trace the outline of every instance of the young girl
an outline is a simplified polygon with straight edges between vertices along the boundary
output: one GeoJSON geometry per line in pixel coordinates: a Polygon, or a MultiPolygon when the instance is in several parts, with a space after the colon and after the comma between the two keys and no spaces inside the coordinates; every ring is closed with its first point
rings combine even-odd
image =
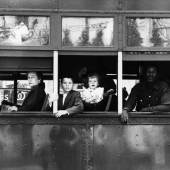
{"type": "Polygon", "coordinates": [[[84,88],[82,92],[81,93],[81,97],[84,103],[84,106],[86,111],[103,110],[102,107],[101,103],[103,99],[104,92],[104,88],[103,87],[99,87],[99,76],[97,74],[93,74],[93,75],[88,76],[88,88],[84,88]]]}

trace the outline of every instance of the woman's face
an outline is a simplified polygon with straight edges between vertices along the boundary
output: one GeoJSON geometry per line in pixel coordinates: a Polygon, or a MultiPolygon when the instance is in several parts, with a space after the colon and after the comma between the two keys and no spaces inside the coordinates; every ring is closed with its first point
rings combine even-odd
{"type": "Polygon", "coordinates": [[[62,82],[62,87],[64,92],[68,92],[72,90],[73,88],[73,83],[72,79],[68,78],[64,78],[62,82]]]}
{"type": "Polygon", "coordinates": [[[39,81],[37,74],[33,72],[29,72],[31,73],[28,73],[28,82],[30,87],[32,88],[34,86],[39,84],[40,83],[40,79],[39,81]]]}
{"type": "Polygon", "coordinates": [[[94,89],[98,87],[98,79],[99,78],[95,77],[90,78],[89,76],[88,84],[90,89],[94,89]]]}

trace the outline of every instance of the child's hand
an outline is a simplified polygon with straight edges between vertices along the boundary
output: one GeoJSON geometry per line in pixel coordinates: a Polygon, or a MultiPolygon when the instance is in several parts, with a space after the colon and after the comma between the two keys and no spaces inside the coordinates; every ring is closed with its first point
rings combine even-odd
{"type": "Polygon", "coordinates": [[[68,111],[66,110],[59,110],[59,112],[58,110],[56,114],[55,112],[55,115],[57,118],[62,116],[63,115],[69,115],[68,111]]]}

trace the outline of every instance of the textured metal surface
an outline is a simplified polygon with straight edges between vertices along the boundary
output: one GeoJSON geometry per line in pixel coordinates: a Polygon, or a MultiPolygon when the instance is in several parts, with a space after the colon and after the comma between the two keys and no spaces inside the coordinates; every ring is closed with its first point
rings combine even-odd
{"type": "Polygon", "coordinates": [[[0,163],[0,169],[3,170],[63,170],[78,170],[82,169],[81,167],[82,157],[83,153],[81,153],[83,149],[81,149],[82,145],[82,141],[81,132],[82,128],[75,126],[70,127],[70,126],[46,125],[0,125],[0,153],[1,151],[0,158],[1,156],[0,163]]]}
{"type": "MultiPolygon", "coordinates": [[[[119,170],[170,170],[170,124],[153,124],[140,124],[140,120],[136,126],[136,117],[134,124],[126,125],[121,125],[119,121],[115,119],[112,125],[111,121],[107,124],[105,119],[101,118],[91,118],[91,120],[95,119],[98,123],[103,120],[106,122],[103,124],[91,124],[88,119],[86,123],[78,119],[79,123],[74,124],[72,119],[63,122],[64,124],[59,123],[62,119],[49,124],[49,119],[46,119],[46,124],[29,124],[30,122],[21,123],[18,116],[18,124],[14,121],[12,125],[13,118],[9,116],[9,124],[0,124],[0,170],[112,170],[110,169],[119,170]]],[[[1,117],[1,121],[5,118],[1,117]]],[[[131,119],[131,123],[133,123],[133,119],[131,119]]]]}
{"type": "Polygon", "coordinates": [[[170,8],[170,1],[168,0],[161,0],[163,1],[157,0],[149,0],[151,1],[145,0],[127,0],[123,2],[126,2],[126,9],[131,10],[155,10],[166,11],[167,9],[167,12],[170,8]]]}
{"type": "Polygon", "coordinates": [[[56,0],[28,0],[30,1],[24,0],[14,0],[16,1],[10,0],[1,0],[0,3],[1,8],[27,8],[42,9],[57,8],[57,5],[56,0]]]}
{"type": "Polygon", "coordinates": [[[169,148],[170,142],[170,138],[169,134],[170,130],[170,125],[140,125],[122,126],[116,125],[118,126],[108,126],[96,125],[94,129],[94,170],[112,170],[110,169],[119,170],[170,170],[170,146],[169,148]]]}
{"type": "Polygon", "coordinates": [[[104,0],[106,1],[100,0],[92,0],[94,1],[88,0],[70,0],[72,1],[64,0],[59,0],[59,8],[62,9],[76,9],[93,10],[115,10],[119,9],[119,0],[104,0]]]}

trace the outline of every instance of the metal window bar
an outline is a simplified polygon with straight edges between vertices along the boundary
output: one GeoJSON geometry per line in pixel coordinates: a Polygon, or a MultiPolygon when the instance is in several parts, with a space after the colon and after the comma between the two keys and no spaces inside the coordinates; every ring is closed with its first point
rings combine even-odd
{"type": "MultiPolygon", "coordinates": [[[[53,90],[54,94],[58,95],[58,51],[54,51],[53,54],[53,90]]],[[[54,101],[53,104],[53,113],[56,113],[58,109],[58,101],[54,101]]]]}
{"type": "Polygon", "coordinates": [[[119,116],[122,112],[123,108],[123,101],[122,98],[123,100],[122,91],[122,79],[123,75],[122,77],[123,71],[123,62],[122,58],[123,60],[122,53],[123,52],[118,52],[118,88],[117,86],[118,92],[118,114],[119,116]]]}

